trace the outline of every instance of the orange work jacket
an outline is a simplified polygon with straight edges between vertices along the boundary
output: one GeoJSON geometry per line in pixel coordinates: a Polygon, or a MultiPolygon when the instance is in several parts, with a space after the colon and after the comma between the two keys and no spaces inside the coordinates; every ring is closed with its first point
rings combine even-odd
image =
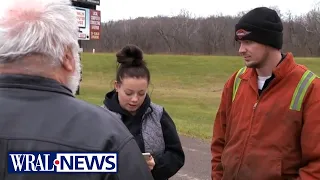
{"type": "Polygon", "coordinates": [[[218,110],[214,124],[211,148],[212,156],[212,172],[211,176],[213,180],[320,180],[320,79],[313,73],[303,66],[295,63],[292,53],[288,53],[283,61],[273,70],[274,78],[260,96],[258,95],[257,77],[256,70],[249,68],[244,68],[233,74],[231,78],[226,83],[222,94],[221,103],[218,110]]]}

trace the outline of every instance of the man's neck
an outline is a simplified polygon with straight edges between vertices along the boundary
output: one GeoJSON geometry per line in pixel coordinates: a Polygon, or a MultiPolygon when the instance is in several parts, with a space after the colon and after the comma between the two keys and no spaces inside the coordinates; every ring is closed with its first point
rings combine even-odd
{"type": "Polygon", "coordinates": [[[266,60],[266,64],[264,66],[260,68],[256,68],[256,73],[257,71],[258,76],[264,77],[271,76],[272,74],[273,69],[278,65],[282,58],[281,52],[274,52],[274,53],[269,55],[268,59],[266,60]]]}
{"type": "Polygon", "coordinates": [[[65,77],[60,75],[64,72],[58,72],[62,70],[61,69],[48,65],[36,57],[32,56],[22,59],[18,62],[8,63],[4,64],[0,64],[0,74],[17,74],[39,76],[47,78],[53,79],[63,84],[66,84],[67,80],[65,77]]]}

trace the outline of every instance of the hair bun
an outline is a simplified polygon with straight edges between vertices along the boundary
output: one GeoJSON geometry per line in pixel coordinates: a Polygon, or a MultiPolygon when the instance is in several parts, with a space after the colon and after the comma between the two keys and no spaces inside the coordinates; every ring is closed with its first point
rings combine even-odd
{"type": "Polygon", "coordinates": [[[117,60],[117,62],[124,65],[133,66],[139,66],[144,64],[143,57],[143,53],[141,49],[138,46],[129,44],[124,47],[116,54],[117,60]]]}

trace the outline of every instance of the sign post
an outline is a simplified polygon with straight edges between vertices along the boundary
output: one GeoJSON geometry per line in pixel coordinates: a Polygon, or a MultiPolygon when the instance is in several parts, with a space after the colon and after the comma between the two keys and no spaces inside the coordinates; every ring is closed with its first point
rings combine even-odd
{"type": "MultiPolygon", "coordinates": [[[[81,59],[81,54],[83,50],[82,43],[80,42],[84,41],[93,40],[98,40],[100,39],[101,29],[101,12],[97,10],[96,11],[96,6],[100,5],[100,0],[72,0],[72,6],[76,7],[76,12],[77,14],[79,31],[78,40],[79,45],[82,50],[79,54],[80,56],[80,61],[81,59]]],[[[79,86],[76,95],[80,95],[80,84],[79,86]]],[[[81,72],[81,82],[82,80],[82,70],[81,72]]]]}

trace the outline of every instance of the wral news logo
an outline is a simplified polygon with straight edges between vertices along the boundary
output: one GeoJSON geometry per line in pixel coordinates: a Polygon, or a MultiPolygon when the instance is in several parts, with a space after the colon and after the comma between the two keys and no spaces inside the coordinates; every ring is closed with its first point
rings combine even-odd
{"type": "Polygon", "coordinates": [[[85,172],[106,173],[118,173],[118,157],[117,153],[73,153],[37,152],[9,152],[8,155],[8,173],[42,173],[46,172],[59,173],[85,172]]]}

